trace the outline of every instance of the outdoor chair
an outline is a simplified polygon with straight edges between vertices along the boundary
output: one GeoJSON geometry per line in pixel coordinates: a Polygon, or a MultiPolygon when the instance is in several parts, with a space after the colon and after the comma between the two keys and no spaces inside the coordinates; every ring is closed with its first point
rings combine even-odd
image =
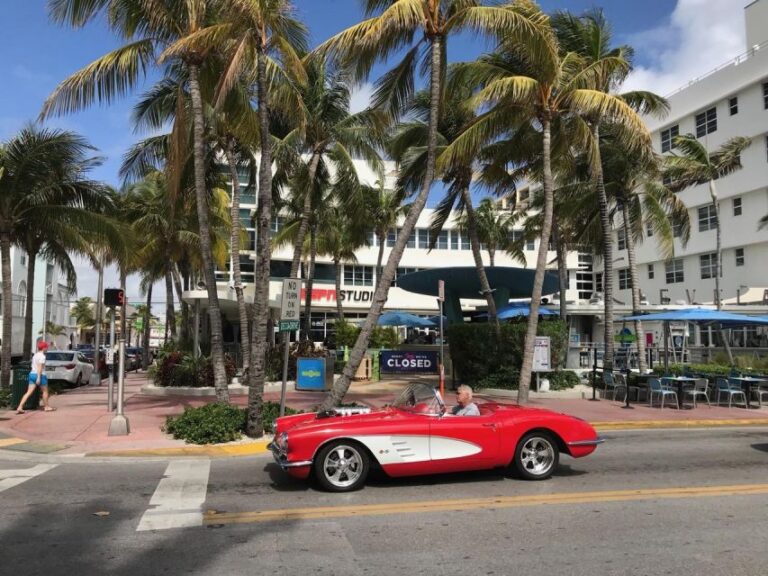
{"type": "Polygon", "coordinates": [[[757,400],[760,408],[762,406],[763,398],[768,398],[768,386],[762,385],[753,386],[752,390],[752,394],[757,400]]]}
{"type": "Polygon", "coordinates": [[[616,391],[616,384],[613,373],[604,371],[603,373],[604,391],[604,398],[608,399],[609,392],[611,395],[610,399],[613,400],[615,399],[616,391]]]}
{"type": "Polygon", "coordinates": [[[742,396],[745,408],[747,405],[747,400],[745,392],[739,387],[730,383],[724,378],[717,378],[715,387],[717,395],[717,404],[720,405],[721,401],[720,399],[722,395],[728,395],[728,407],[731,407],[734,396],[742,396]]]}
{"type": "MultiPolygon", "coordinates": [[[[614,394],[613,399],[618,401],[619,392],[623,390],[625,396],[628,392],[626,380],[624,374],[618,373],[613,375],[614,385],[614,394]]],[[[626,398],[622,397],[622,401],[626,398]]]]}
{"type": "Polygon", "coordinates": [[[649,403],[652,408],[653,404],[653,399],[654,395],[660,396],[661,408],[663,410],[665,398],[668,396],[674,396],[678,408],[680,407],[679,400],[677,396],[677,392],[674,390],[664,388],[661,383],[657,378],[652,378],[648,380],[649,392],[649,403]]]}
{"type": "Polygon", "coordinates": [[[693,407],[696,408],[696,401],[697,397],[702,396],[706,399],[708,405],[711,407],[709,396],[709,383],[707,379],[697,379],[695,383],[693,388],[685,391],[685,394],[691,396],[693,401],[693,407]]]}

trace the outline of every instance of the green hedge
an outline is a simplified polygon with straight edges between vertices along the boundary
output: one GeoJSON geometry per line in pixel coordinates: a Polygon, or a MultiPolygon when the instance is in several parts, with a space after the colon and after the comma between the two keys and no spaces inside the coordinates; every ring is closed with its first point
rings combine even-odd
{"type": "MultiPolygon", "coordinates": [[[[236,406],[214,403],[195,408],[187,407],[180,416],[168,416],[163,430],[177,439],[182,439],[189,443],[198,444],[209,444],[229,442],[240,438],[245,431],[247,411],[236,406]]],[[[263,402],[262,420],[265,432],[270,433],[274,430],[274,422],[279,413],[279,402],[263,402]]],[[[299,411],[286,407],[285,414],[289,415],[299,413],[299,411]]]]}
{"type": "MultiPolygon", "coordinates": [[[[477,387],[491,387],[486,384],[494,383],[501,384],[515,377],[514,383],[503,387],[517,388],[517,372],[522,363],[522,354],[527,324],[525,318],[519,321],[504,323],[500,326],[500,339],[498,339],[493,325],[485,323],[479,324],[458,324],[450,325],[447,330],[447,337],[450,344],[450,353],[459,381],[477,387]]],[[[560,320],[539,321],[537,335],[551,337],[551,350],[553,367],[557,370],[561,365],[567,345],[567,326],[560,320]]]]}

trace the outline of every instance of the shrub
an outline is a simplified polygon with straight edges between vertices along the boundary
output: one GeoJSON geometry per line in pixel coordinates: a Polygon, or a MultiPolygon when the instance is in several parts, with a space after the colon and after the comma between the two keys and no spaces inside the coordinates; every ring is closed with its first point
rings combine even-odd
{"type": "MultiPolygon", "coordinates": [[[[315,346],[313,342],[309,341],[303,341],[290,344],[289,353],[287,380],[296,380],[297,357],[326,357],[327,351],[321,346],[315,346]]],[[[271,381],[282,381],[283,358],[284,353],[282,344],[273,347],[267,352],[266,361],[266,380],[271,381]]]]}
{"type": "Polygon", "coordinates": [[[396,330],[392,327],[376,326],[372,332],[369,344],[369,348],[392,348],[398,344],[398,339],[396,330]]]}
{"type": "MultiPolygon", "coordinates": [[[[460,382],[476,386],[484,379],[500,371],[505,367],[512,367],[518,370],[522,363],[522,354],[527,322],[523,320],[501,324],[501,339],[497,337],[494,326],[490,324],[456,324],[448,327],[447,336],[450,343],[450,354],[460,382]]],[[[555,370],[560,366],[567,343],[567,332],[565,323],[559,320],[546,320],[538,323],[538,335],[551,337],[551,359],[555,370]]],[[[501,372],[508,376],[510,372],[501,372]]]]}
{"type": "MultiPolygon", "coordinates": [[[[262,408],[262,421],[265,433],[272,433],[274,430],[274,423],[279,414],[279,402],[268,401],[263,403],[262,408]]],[[[285,409],[285,416],[300,413],[303,411],[296,410],[286,406],[285,409]]]]}
{"type": "MultiPolygon", "coordinates": [[[[193,387],[214,386],[212,362],[209,357],[196,357],[190,354],[185,354],[179,351],[172,351],[160,355],[157,364],[157,368],[150,373],[155,385],[170,387],[193,387]]],[[[234,377],[236,370],[234,363],[229,357],[225,357],[225,367],[228,383],[234,377]]]]}
{"type": "Polygon", "coordinates": [[[562,370],[549,373],[545,376],[550,382],[550,390],[560,390],[572,388],[580,383],[580,378],[575,372],[568,370],[562,370]]]}
{"type": "Polygon", "coordinates": [[[503,366],[494,372],[477,381],[475,385],[479,389],[486,388],[490,388],[510,390],[514,390],[518,389],[519,373],[516,367],[510,366],[503,366]]]}
{"type": "Polygon", "coordinates": [[[0,388],[0,408],[6,408],[10,406],[11,396],[11,392],[9,386],[4,388],[0,388]]]}
{"type": "Polygon", "coordinates": [[[204,444],[228,442],[240,438],[246,422],[246,411],[237,407],[215,403],[196,408],[186,408],[183,414],[167,418],[164,430],[175,438],[184,440],[189,443],[204,444]]]}
{"type": "Polygon", "coordinates": [[[336,346],[339,347],[344,346],[349,347],[353,346],[361,330],[360,328],[350,323],[342,320],[336,322],[335,327],[335,336],[336,346]]]}

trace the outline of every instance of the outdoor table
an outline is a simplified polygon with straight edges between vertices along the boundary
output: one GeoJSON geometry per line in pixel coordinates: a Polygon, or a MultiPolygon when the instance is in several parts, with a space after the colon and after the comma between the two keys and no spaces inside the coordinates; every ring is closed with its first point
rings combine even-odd
{"type": "Polygon", "coordinates": [[[746,396],[747,408],[752,408],[751,401],[751,388],[753,384],[765,383],[766,379],[751,377],[747,376],[743,377],[739,376],[729,377],[729,381],[730,380],[736,381],[744,385],[742,387],[746,389],[745,392],[746,396]]]}
{"type": "Polygon", "coordinates": [[[678,376],[674,377],[661,377],[662,382],[666,381],[675,383],[677,388],[678,409],[683,409],[683,388],[686,383],[696,383],[696,378],[689,377],[683,376],[678,376]]]}

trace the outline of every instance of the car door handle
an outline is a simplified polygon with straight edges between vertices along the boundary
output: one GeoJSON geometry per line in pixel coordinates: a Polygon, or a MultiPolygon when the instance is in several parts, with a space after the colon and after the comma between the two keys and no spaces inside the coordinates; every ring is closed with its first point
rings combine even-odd
{"type": "Polygon", "coordinates": [[[482,426],[484,427],[495,428],[496,426],[496,424],[494,423],[483,423],[482,426]]]}

